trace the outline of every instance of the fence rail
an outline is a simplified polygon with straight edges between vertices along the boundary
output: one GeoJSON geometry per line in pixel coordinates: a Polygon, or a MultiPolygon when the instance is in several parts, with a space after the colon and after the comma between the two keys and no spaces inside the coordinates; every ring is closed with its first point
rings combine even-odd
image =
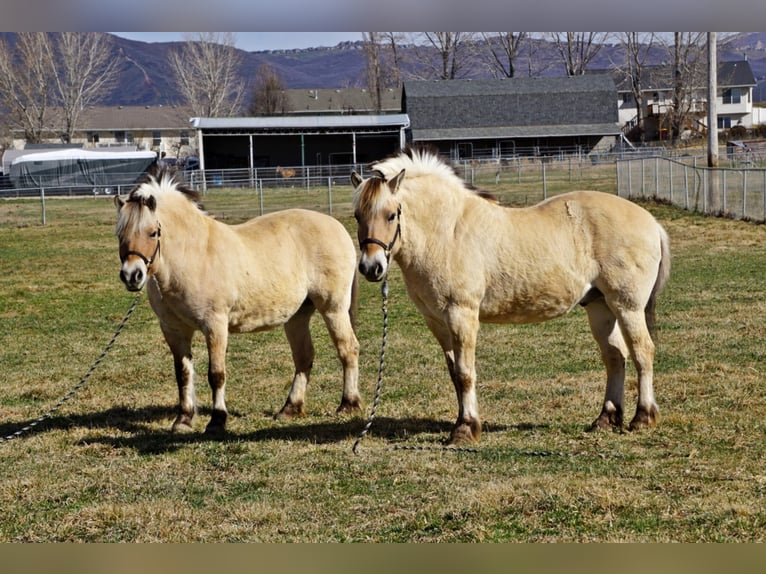
{"type": "Polygon", "coordinates": [[[735,218],[761,222],[766,221],[766,169],[747,167],[710,168],[698,165],[698,158],[689,158],[685,161],[661,157],[617,161],[617,195],[629,198],[655,198],[689,210],[712,215],[723,215],[735,218]]]}

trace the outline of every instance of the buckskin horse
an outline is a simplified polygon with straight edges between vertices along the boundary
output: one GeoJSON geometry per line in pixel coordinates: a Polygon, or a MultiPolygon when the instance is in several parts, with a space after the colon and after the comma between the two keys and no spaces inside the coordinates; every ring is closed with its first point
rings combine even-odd
{"type": "Polygon", "coordinates": [[[606,391],[602,409],[591,428],[622,427],[626,358],[631,356],[638,374],[637,410],[628,428],[633,429],[656,425],[659,413],[653,390],[653,366],[655,347],[651,334],[654,325],[656,298],[670,275],[669,235],[648,211],[629,201],[610,194],[591,191],[576,191],[553,197],[534,206],[522,208],[504,207],[465,185],[452,168],[431,149],[410,147],[373,165],[368,179],[353,172],[354,209],[361,251],[359,270],[370,282],[385,278],[391,259],[399,265],[409,295],[442,348],[457,396],[458,415],[449,440],[453,444],[479,441],[481,426],[476,389],[475,351],[480,322],[521,324],[546,321],[566,314],[578,304],[584,307],[606,368],[606,391]]]}
{"type": "Polygon", "coordinates": [[[343,389],[339,412],[357,412],[362,408],[358,388],[358,344],[353,323],[357,297],[356,252],[351,236],[335,218],[313,211],[293,209],[268,214],[234,226],[219,222],[202,210],[197,193],[160,167],[152,172],[125,198],[117,196],[118,220],[116,226],[121,264],[120,278],[131,292],[147,287],[148,297],[173,358],[179,394],[178,414],[171,429],[178,432],[190,431],[196,410],[192,356],[192,339],[195,331],[201,331],[206,341],[209,358],[208,381],[212,391],[213,412],[205,432],[223,432],[227,417],[225,401],[226,366],[225,361],[229,334],[267,330],[283,325],[291,348],[295,371],[288,397],[278,416],[285,419],[303,414],[305,394],[315,354],[308,323],[316,310],[322,315],[343,368],[343,389]]]}

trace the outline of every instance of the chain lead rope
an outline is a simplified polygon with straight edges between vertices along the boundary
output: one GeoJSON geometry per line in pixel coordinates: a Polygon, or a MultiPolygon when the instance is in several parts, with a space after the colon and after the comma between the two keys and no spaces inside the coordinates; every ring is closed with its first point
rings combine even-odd
{"type": "Polygon", "coordinates": [[[42,422],[49,418],[56,412],[83,387],[91,375],[106,356],[111,349],[137,305],[141,295],[140,291],[136,296],[126,314],[119,325],[111,340],[98,358],[78,383],[55,404],[55,406],[38,418],[15,432],[0,438],[0,444],[10,441],[30,431],[42,422]]]}
{"type": "Polygon", "coordinates": [[[385,358],[387,342],[387,329],[388,323],[387,304],[389,291],[388,286],[388,279],[386,275],[381,288],[382,300],[383,332],[380,358],[376,388],[374,399],[369,418],[363,429],[357,438],[353,445],[352,450],[354,454],[358,454],[357,450],[358,446],[361,441],[369,431],[374,420],[382,389],[383,372],[385,365],[385,358]]]}

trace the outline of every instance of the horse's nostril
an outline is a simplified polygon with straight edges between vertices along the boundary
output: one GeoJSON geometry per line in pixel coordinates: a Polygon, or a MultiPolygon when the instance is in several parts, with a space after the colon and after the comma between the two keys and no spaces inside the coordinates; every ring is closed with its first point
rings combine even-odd
{"type": "Polygon", "coordinates": [[[134,275],[134,278],[136,283],[140,283],[142,280],[144,275],[142,269],[137,269],[134,275]]]}

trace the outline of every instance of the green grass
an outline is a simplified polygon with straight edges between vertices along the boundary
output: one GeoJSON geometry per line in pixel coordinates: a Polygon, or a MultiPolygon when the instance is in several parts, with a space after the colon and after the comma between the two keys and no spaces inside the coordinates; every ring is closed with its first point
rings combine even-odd
{"type": "MultiPolygon", "coordinates": [[[[226,438],[213,441],[202,435],[210,407],[205,349],[199,336],[195,341],[199,415],[195,434],[180,437],[169,433],[177,398],[170,354],[144,297],[117,343],[81,392],[35,431],[0,446],[0,541],[183,541],[420,541],[424,542],[763,541],[766,530],[766,419],[764,338],[766,245],[763,226],[684,213],[670,207],[647,204],[670,232],[674,259],[671,280],[659,301],[656,393],[662,413],[659,427],[640,433],[583,432],[599,412],[604,390],[604,373],[582,309],[554,322],[525,326],[482,325],[478,352],[479,402],[486,424],[478,454],[440,450],[456,415],[456,402],[438,346],[405,294],[398,268],[391,270],[387,361],[378,416],[355,457],[350,448],[366,420],[333,415],[340,397],[340,368],[320,319],[313,322],[317,352],[305,418],[288,423],[271,419],[284,401],[292,371],[289,349],[281,331],[231,337],[228,359],[227,403],[231,414],[226,438]],[[394,450],[396,446],[438,447],[434,450],[394,450]]],[[[47,226],[40,225],[34,201],[0,202],[0,433],[4,436],[39,416],[75,385],[104,348],[134,297],[119,283],[113,204],[102,198],[47,200],[47,226]]],[[[376,381],[381,337],[380,285],[360,282],[361,390],[369,408],[376,381]]],[[[206,208],[234,222],[252,202],[226,190],[206,195],[206,208]]],[[[625,397],[628,418],[636,405],[633,369],[625,397]]],[[[343,209],[337,215],[354,235],[351,214],[343,209]]],[[[517,193],[532,196],[538,191],[531,184],[517,193]]]]}

